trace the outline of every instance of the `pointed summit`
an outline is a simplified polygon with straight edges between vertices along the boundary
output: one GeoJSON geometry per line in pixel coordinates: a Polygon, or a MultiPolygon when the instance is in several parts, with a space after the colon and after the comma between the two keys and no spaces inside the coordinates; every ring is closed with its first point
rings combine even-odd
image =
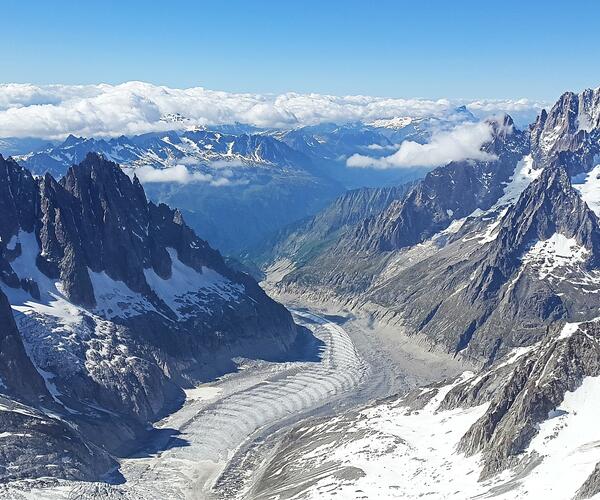
{"type": "Polygon", "coordinates": [[[574,238],[577,243],[588,250],[590,261],[596,262],[600,254],[600,235],[597,218],[572,186],[568,172],[561,166],[556,164],[545,169],[540,176],[523,193],[517,202],[502,220],[499,233],[492,246],[490,262],[502,269],[506,266],[512,268],[519,256],[534,242],[551,238],[554,234],[558,233],[568,238],[574,238]]]}
{"type": "Polygon", "coordinates": [[[61,147],[70,147],[82,141],[84,139],[81,137],[77,137],[73,134],[69,134],[67,138],[65,139],[61,145],[61,147]]]}

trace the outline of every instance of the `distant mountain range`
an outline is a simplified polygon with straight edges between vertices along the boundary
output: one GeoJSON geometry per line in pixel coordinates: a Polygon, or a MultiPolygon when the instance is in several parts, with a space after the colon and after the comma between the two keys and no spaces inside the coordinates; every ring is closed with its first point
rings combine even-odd
{"type": "MultiPolygon", "coordinates": [[[[463,107],[450,114],[448,118],[396,118],[369,123],[325,124],[288,130],[268,130],[242,124],[223,125],[214,127],[110,138],[88,138],[69,136],[63,142],[49,144],[44,141],[29,139],[0,139],[0,153],[14,156],[19,163],[38,175],[48,172],[58,178],[65,174],[69,167],[82,161],[89,152],[101,153],[106,159],[117,162],[130,174],[136,172],[153,201],[169,203],[182,209],[189,223],[213,244],[229,254],[240,255],[287,225],[315,213],[347,189],[397,185],[424,175],[426,168],[411,168],[382,170],[371,168],[353,168],[345,166],[347,158],[354,154],[365,154],[376,157],[391,154],[401,141],[427,142],[433,132],[451,128],[458,123],[475,120],[472,114],[463,107]]],[[[164,116],[165,123],[185,123],[184,116],[164,116]]]]}

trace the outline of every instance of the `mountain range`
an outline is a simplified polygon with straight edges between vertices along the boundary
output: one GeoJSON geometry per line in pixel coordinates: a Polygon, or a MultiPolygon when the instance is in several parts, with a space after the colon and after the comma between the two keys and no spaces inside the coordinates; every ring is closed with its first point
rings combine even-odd
{"type": "MultiPolygon", "coordinates": [[[[259,476],[250,490],[256,498],[271,498],[287,490],[313,498],[333,488],[338,495],[397,495],[537,497],[560,491],[559,498],[589,498],[600,493],[600,460],[596,419],[600,357],[597,297],[600,287],[600,89],[565,93],[526,130],[520,130],[507,114],[484,121],[490,133],[477,158],[451,161],[437,168],[354,170],[345,161],[354,154],[384,157],[405,143],[427,144],[438,130],[450,130],[457,122],[399,117],[366,123],[326,124],[290,130],[267,130],[240,125],[106,139],[68,137],[62,144],[41,144],[33,151],[0,161],[0,433],[2,437],[3,481],[45,477],[90,481],[118,481],[118,458],[130,454],[156,421],[183,403],[185,389],[235,370],[237,357],[286,362],[306,344],[317,345],[309,332],[295,324],[288,310],[265,293],[251,273],[273,297],[318,307],[328,306],[472,369],[460,375],[332,415],[320,415],[252,442],[250,451],[267,447],[260,460],[244,462],[259,476]],[[225,259],[193,229],[241,260],[225,259]],[[170,209],[165,199],[183,209],[170,209]]],[[[362,361],[349,336],[339,336],[352,367],[362,374],[362,361]]],[[[331,334],[343,332],[339,325],[296,311],[331,334]]],[[[466,110],[459,110],[460,124],[475,121],[466,110]]],[[[168,116],[165,121],[186,121],[183,116],[168,116]]],[[[18,140],[4,142],[18,152],[18,140]]]]}
{"type": "MultiPolygon", "coordinates": [[[[376,481],[369,471],[395,467],[420,476],[424,486],[417,491],[442,497],[489,495],[507,498],[555,493],[554,498],[589,498],[600,493],[596,434],[590,423],[596,408],[598,369],[598,314],[600,221],[598,158],[600,143],[600,89],[565,93],[548,112],[544,110],[528,130],[519,131],[508,116],[492,121],[493,137],[483,147],[494,159],[453,162],[430,172],[392,200],[379,188],[369,194],[386,202],[356,218],[353,208],[345,208],[343,196],[296,231],[282,232],[269,256],[258,250],[272,292],[316,303],[328,302],[392,327],[398,333],[476,366],[477,370],[372,406],[354,415],[316,424],[299,438],[286,443],[289,456],[307,453],[307,460],[297,459],[288,466],[311,471],[327,466],[333,477],[360,468],[349,483],[339,483],[339,494],[353,487],[376,497],[391,488],[410,496],[408,476],[394,482],[376,481]],[[330,240],[310,241],[313,226],[321,227],[333,210],[336,214],[330,240]],[[335,440],[326,456],[310,451],[335,440]],[[347,218],[352,221],[336,233],[336,221],[347,218]],[[454,492],[444,481],[461,481],[461,488],[454,492]],[[568,470],[560,484],[555,479],[558,470],[568,470]],[[426,425],[439,426],[430,440],[426,425]],[[382,451],[383,443],[395,438],[397,443],[382,451]],[[412,464],[414,460],[426,463],[416,471],[412,464]],[[354,437],[341,441],[338,436],[350,434],[354,437]],[[470,470],[477,471],[474,479],[467,477],[470,470]]],[[[283,487],[287,478],[272,477],[272,492],[283,487]]],[[[286,450],[279,454],[279,467],[286,467],[286,450]]],[[[315,493],[317,485],[306,483],[305,494],[315,493]]]]}
{"type": "MultiPolygon", "coordinates": [[[[109,160],[117,162],[130,174],[136,172],[151,199],[179,207],[190,225],[211,243],[228,254],[239,256],[288,225],[317,212],[349,188],[395,185],[422,176],[427,169],[416,167],[403,170],[347,167],[346,159],[354,154],[385,155],[393,151],[397,144],[407,140],[419,143],[427,142],[434,132],[448,129],[457,123],[475,121],[473,115],[465,108],[459,108],[445,119],[439,117],[390,119],[371,123],[323,124],[288,130],[261,129],[240,124],[111,138],[89,138],[70,136],[59,144],[30,139],[0,139],[0,154],[4,150],[36,175],[50,173],[58,178],[64,175],[71,165],[81,163],[89,152],[99,153],[109,160]]],[[[185,121],[185,117],[165,117],[166,122],[185,121]]]]}
{"type": "MultiPolygon", "coordinates": [[[[285,234],[274,246],[270,258],[271,267],[288,269],[276,286],[285,291],[332,298],[351,308],[370,311],[377,318],[383,318],[448,350],[487,364],[512,348],[538,340],[551,321],[593,319],[595,312],[590,294],[598,244],[597,219],[588,186],[593,180],[598,144],[597,92],[587,91],[579,95],[565,93],[548,114],[544,111],[529,132],[517,130],[509,116],[492,122],[493,137],[482,149],[494,156],[492,160],[454,162],[431,171],[405,193],[371,213],[364,212],[320,249],[303,250],[302,256],[295,250],[312,232],[310,222],[301,233],[285,234]],[[586,282],[562,290],[578,276],[586,282]],[[571,279],[559,279],[566,273],[571,279]],[[548,283],[556,275],[556,283],[548,283]]],[[[312,220],[317,221],[342,202],[342,198],[312,220]]]]}

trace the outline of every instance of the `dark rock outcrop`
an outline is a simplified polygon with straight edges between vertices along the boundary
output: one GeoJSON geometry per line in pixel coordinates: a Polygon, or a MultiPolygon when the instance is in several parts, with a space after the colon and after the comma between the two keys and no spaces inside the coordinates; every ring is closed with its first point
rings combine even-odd
{"type": "Polygon", "coordinates": [[[22,340],[14,320],[8,299],[0,289],[0,392],[26,403],[37,404],[41,401],[50,399],[43,380],[31,362],[25,351],[22,340]]]}
{"type": "Polygon", "coordinates": [[[574,175],[589,170],[592,166],[593,159],[600,151],[600,89],[587,89],[579,94],[567,92],[562,95],[549,112],[543,109],[536,121],[531,127],[531,142],[532,152],[536,161],[540,163],[551,163],[561,152],[569,157],[569,174],[574,175]]]}

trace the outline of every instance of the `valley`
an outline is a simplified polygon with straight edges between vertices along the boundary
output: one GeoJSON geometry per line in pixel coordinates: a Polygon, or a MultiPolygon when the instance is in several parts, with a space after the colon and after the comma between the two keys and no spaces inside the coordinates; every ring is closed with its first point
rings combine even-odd
{"type": "Polygon", "coordinates": [[[344,413],[376,399],[381,399],[439,378],[458,374],[465,366],[406,342],[403,349],[383,334],[377,335],[363,322],[355,318],[302,308],[296,303],[292,310],[296,323],[312,331],[317,341],[305,346],[304,352],[297,353],[303,360],[275,363],[239,359],[238,371],[224,376],[213,382],[186,391],[186,400],[182,408],[155,424],[154,436],[134,455],[121,461],[118,475],[104,483],[78,484],[59,481],[42,488],[28,488],[27,483],[16,483],[0,490],[0,494],[26,499],[120,498],[129,499],[185,498],[196,499],[245,498],[268,455],[262,456],[264,443],[304,421],[324,416],[344,413]]]}
{"type": "Polygon", "coordinates": [[[600,70],[598,65],[600,2],[406,2],[382,1],[74,2],[2,2],[0,105],[0,500],[600,500],[600,70]]]}
{"type": "MultiPolygon", "coordinates": [[[[520,127],[507,112],[479,119],[467,107],[444,102],[439,110],[356,121],[262,125],[195,122],[180,113],[152,114],[159,121],[128,135],[89,137],[59,134],[57,140],[5,137],[0,145],[17,155],[0,159],[0,497],[22,500],[128,499],[265,500],[404,498],[520,498],[585,499],[600,496],[600,438],[595,423],[600,372],[600,222],[597,205],[600,152],[600,88],[565,93],[527,127],[520,127]]],[[[130,91],[152,92],[153,86],[131,83],[130,91]]],[[[159,94],[169,101],[180,93],[161,87],[159,94]]]]}

